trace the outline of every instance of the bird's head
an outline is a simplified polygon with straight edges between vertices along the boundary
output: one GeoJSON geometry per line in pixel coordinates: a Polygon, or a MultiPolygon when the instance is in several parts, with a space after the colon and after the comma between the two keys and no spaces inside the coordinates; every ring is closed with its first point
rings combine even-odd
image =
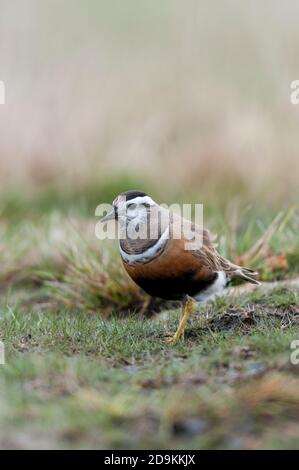
{"type": "Polygon", "coordinates": [[[106,222],[110,220],[116,220],[120,222],[126,222],[134,220],[142,220],[146,218],[146,215],[150,209],[157,205],[153,199],[144,192],[135,190],[131,190],[122,193],[116,197],[112,204],[113,210],[101,219],[102,222],[106,222]]]}

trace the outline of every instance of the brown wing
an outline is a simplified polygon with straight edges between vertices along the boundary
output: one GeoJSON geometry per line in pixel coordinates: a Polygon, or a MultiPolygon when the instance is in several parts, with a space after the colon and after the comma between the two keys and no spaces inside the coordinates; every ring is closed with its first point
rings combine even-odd
{"type": "Polygon", "coordinates": [[[250,276],[255,276],[259,274],[250,268],[242,267],[231,262],[219,254],[214,243],[213,244],[214,237],[212,238],[208,230],[195,226],[195,230],[202,231],[203,235],[203,244],[201,249],[193,251],[193,255],[201,260],[201,263],[206,266],[210,269],[214,271],[224,271],[229,279],[238,278],[251,283],[259,285],[260,283],[256,280],[251,278],[250,276]]]}
{"type": "Polygon", "coordinates": [[[184,245],[184,249],[185,253],[189,251],[196,258],[198,263],[210,271],[213,272],[221,271],[223,269],[219,258],[220,256],[217,251],[214,242],[216,237],[211,235],[212,234],[208,230],[197,225],[189,221],[178,216],[174,215],[172,223],[172,227],[171,234],[173,235],[174,232],[178,233],[181,229],[181,234],[184,245]],[[188,246],[193,236],[201,247],[197,249],[188,250],[188,246]],[[186,223],[185,229],[192,232],[188,235],[190,238],[189,240],[184,237],[185,232],[181,225],[184,223],[186,223]]]}

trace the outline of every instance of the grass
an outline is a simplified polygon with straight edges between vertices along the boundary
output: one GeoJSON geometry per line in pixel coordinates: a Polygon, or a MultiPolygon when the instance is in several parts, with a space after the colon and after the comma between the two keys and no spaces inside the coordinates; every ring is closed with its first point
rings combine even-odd
{"type": "Polygon", "coordinates": [[[114,314],[106,321],[94,313],[87,314],[83,309],[33,310],[3,302],[0,313],[0,332],[6,347],[6,365],[1,367],[1,425],[0,442],[2,447],[79,448],[246,448],[299,446],[296,437],[299,408],[298,393],[299,380],[297,367],[290,365],[290,343],[298,337],[299,315],[297,291],[286,287],[273,289],[270,296],[259,290],[236,297],[225,297],[206,307],[191,322],[186,332],[185,341],[171,348],[165,341],[165,336],[176,329],[179,311],[170,310],[151,320],[137,314],[122,318],[114,314]]]}
{"type": "Polygon", "coordinates": [[[165,342],[166,336],[175,331],[179,316],[178,305],[152,300],[145,315],[141,313],[148,297],[127,278],[121,265],[117,247],[113,241],[98,241],[94,234],[95,219],[88,217],[93,196],[87,197],[83,205],[76,206],[59,204],[55,211],[50,196],[44,196],[45,205],[23,197],[23,212],[13,212],[10,195],[2,199],[0,258],[0,338],[5,344],[6,364],[0,367],[0,425],[0,447],[7,448],[203,448],[275,448],[298,447],[298,367],[290,365],[291,342],[298,337],[299,315],[298,288],[287,282],[298,275],[297,210],[282,211],[280,215],[250,210],[222,213],[211,206],[207,208],[206,224],[220,233],[219,248],[222,253],[259,270],[263,281],[285,280],[286,284],[244,292],[237,289],[201,309],[188,326],[184,341],[172,348],[165,342]]]}

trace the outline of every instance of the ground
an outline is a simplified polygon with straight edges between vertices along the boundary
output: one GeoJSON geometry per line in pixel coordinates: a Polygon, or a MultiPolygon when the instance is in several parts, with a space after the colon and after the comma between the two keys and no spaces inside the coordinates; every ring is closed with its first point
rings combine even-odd
{"type": "Polygon", "coordinates": [[[169,311],[166,319],[146,320],[137,316],[124,319],[114,318],[107,320],[80,312],[66,311],[24,314],[6,307],[1,310],[1,329],[4,333],[7,350],[7,364],[1,371],[1,388],[5,391],[1,398],[1,426],[0,441],[2,447],[79,448],[156,448],[160,449],[193,448],[273,448],[298,447],[299,385],[299,367],[290,363],[290,344],[298,336],[299,314],[297,290],[284,287],[273,290],[270,297],[257,293],[244,295],[237,299],[225,298],[206,308],[190,323],[183,342],[171,348],[165,342],[165,335],[176,328],[178,311],[169,311]]]}

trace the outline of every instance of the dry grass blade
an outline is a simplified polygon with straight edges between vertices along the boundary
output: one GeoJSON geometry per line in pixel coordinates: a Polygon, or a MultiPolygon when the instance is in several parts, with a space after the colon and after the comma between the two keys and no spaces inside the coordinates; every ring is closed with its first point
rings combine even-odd
{"type": "Polygon", "coordinates": [[[290,208],[285,214],[283,211],[279,212],[267,229],[264,233],[248,251],[242,255],[239,259],[244,265],[247,263],[252,264],[257,261],[257,260],[266,256],[269,248],[269,245],[275,233],[280,232],[287,223],[291,216],[294,212],[294,208],[290,208]]]}

